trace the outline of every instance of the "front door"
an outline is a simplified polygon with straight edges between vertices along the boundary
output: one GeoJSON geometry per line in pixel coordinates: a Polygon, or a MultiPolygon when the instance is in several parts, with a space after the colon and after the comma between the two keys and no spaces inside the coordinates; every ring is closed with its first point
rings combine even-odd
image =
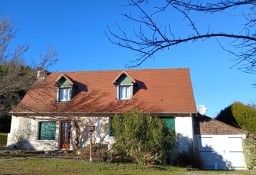
{"type": "Polygon", "coordinates": [[[70,148],[70,144],[71,128],[71,122],[69,121],[64,121],[62,122],[61,123],[61,131],[60,148],[63,149],[68,149],[70,148]]]}

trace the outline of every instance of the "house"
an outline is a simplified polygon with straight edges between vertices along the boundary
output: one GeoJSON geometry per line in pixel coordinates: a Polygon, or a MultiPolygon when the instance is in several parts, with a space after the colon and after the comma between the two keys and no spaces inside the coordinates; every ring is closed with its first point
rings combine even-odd
{"type": "Polygon", "coordinates": [[[122,113],[135,108],[141,111],[162,117],[172,123],[173,128],[177,134],[185,135],[189,138],[193,139],[193,118],[197,113],[192,87],[189,70],[181,68],[182,69],[162,69],[132,70],[120,71],[122,70],[100,71],[62,72],[51,73],[45,77],[44,74],[39,74],[38,79],[19,104],[10,111],[12,118],[11,130],[8,136],[8,145],[11,146],[21,142],[23,148],[32,148],[38,150],[67,149],[75,149],[77,139],[81,140],[77,146],[80,147],[88,143],[88,130],[87,125],[92,124],[96,126],[94,134],[94,142],[109,144],[113,143],[113,136],[111,136],[109,129],[111,119],[115,114],[122,115],[122,113]],[[79,138],[77,138],[77,129],[79,129],[79,138]]]}
{"type": "Polygon", "coordinates": [[[169,125],[167,126],[173,129],[178,137],[179,141],[178,152],[188,151],[192,147],[198,146],[201,142],[201,134],[205,134],[202,129],[196,130],[195,126],[198,116],[192,86],[189,69],[185,68],[178,69],[155,69],[133,70],[86,71],[76,72],[57,72],[47,74],[38,72],[37,80],[33,86],[27,93],[20,103],[10,111],[12,115],[11,131],[8,135],[8,146],[12,147],[14,146],[27,149],[46,150],[50,150],[65,149],[72,150],[89,144],[89,139],[88,126],[92,125],[96,126],[93,136],[93,142],[107,144],[111,146],[114,142],[114,138],[111,134],[111,127],[112,117],[116,115],[120,115],[135,108],[143,112],[165,119],[169,125]]]}

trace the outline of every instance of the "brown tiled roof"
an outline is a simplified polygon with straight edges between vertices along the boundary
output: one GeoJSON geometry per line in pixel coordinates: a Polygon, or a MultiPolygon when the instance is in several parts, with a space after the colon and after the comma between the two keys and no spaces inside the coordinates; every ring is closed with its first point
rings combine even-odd
{"type": "Polygon", "coordinates": [[[134,90],[134,94],[131,100],[116,100],[116,88],[113,82],[122,72],[121,70],[99,71],[66,72],[52,73],[46,77],[45,81],[37,81],[31,89],[17,106],[12,109],[11,113],[63,113],[70,113],[75,114],[84,113],[113,113],[124,112],[136,108],[143,112],[154,113],[196,113],[196,107],[192,87],[189,71],[187,68],[182,68],[178,69],[156,69],[134,70],[125,70],[126,73],[135,80],[134,90]],[[62,74],[70,78],[74,84],[75,94],[70,102],[62,103],[56,101],[57,88],[55,84],[57,79],[62,76],[62,74]]]}
{"type": "Polygon", "coordinates": [[[238,128],[236,128],[223,122],[216,120],[206,116],[203,116],[199,117],[195,117],[194,125],[195,133],[195,134],[200,135],[227,135],[240,134],[244,134],[246,133],[242,130],[238,128]]]}

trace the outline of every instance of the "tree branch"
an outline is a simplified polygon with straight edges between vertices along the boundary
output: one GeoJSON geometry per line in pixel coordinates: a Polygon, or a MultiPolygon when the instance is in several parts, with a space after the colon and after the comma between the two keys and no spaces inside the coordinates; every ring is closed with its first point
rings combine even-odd
{"type": "Polygon", "coordinates": [[[238,62],[234,65],[240,65],[239,69],[248,72],[256,72],[255,68],[256,66],[256,38],[255,27],[256,15],[255,11],[256,7],[256,0],[220,0],[216,2],[208,1],[176,0],[165,0],[163,6],[154,7],[155,11],[151,13],[148,13],[149,9],[145,10],[147,6],[142,9],[142,5],[149,5],[151,1],[139,0],[130,0],[129,2],[130,6],[136,8],[141,13],[141,17],[133,17],[131,13],[122,15],[140,28],[138,29],[133,28],[132,34],[118,26],[118,32],[112,32],[108,26],[106,34],[110,42],[121,47],[129,49],[136,52],[138,57],[132,60],[132,65],[127,66],[130,68],[140,66],[143,62],[152,57],[158,52],[170,47],[184,43],[198,41],[204,41],[205,39],[218,38],[226,38],[231,39],[231,46],[235,49],[226,49],[222,46],[223,49],[236,57],[235,61],[238,62]],[[247,6],[251,8],[246,8],[246,14],[243,14],[247,21],[240,33],[233,33],[224,31],[218,32],[207,31],[205,32],[199,31],[199,29],[191,17],[189,12],[192,11],[210,13],[222,12],[225,10],[233,8],[244,7],[242,6],[247,6]],[[160,13],[166,13],[168,10],[175,10],[181,13],[186,20],[186,23],[191,27],[191,31],[188,30],[187,37],[186,37],[172,33],[173,26],[169,25],[163,27],[158,24],[158,21],[154,20],[154,16],[160,13]]]}

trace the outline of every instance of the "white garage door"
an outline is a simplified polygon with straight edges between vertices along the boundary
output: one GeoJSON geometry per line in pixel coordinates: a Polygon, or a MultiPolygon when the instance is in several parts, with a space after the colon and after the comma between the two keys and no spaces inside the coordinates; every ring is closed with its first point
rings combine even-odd
{"type": "Polygon", "coordinates": [[[243,152],[242,145],[242,135],[200,135],[202,136],[197,136],[197,146],[202,159],[203,159],[205,169],[245,169],[245,165],[243,152]]]}

